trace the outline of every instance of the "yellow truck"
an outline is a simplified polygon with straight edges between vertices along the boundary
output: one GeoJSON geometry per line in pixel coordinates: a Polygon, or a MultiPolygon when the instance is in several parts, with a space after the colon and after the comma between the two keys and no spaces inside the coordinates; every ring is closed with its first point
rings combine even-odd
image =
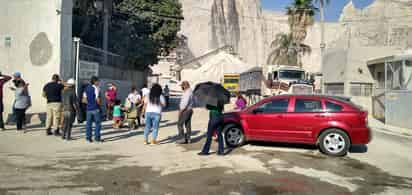
{"type": "Polygon", "coordinates": [[[224,74],[222,81],[222,84],[224,87],[226,89],[233,95],[239,92],[239,86],[240,74],[224,74]]]}

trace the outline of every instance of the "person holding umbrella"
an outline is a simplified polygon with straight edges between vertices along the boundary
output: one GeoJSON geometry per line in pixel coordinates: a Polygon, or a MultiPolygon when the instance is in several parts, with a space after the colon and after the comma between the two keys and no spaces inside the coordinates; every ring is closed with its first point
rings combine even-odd
{"type": "Polygon", "coordinates": [[[230,103],[230,93],[224,87],[219,84],[209,82],[198,84],[195,88],[194,93],[195,99],[206,105],[206,107],[209,111],[209,118],[206,141],[201,152],[197,155],[209,155],[209,152],[212,140],[212,137],[215,130],[217,131],[218,139],[218,150],[217,155],[224,155],[224,144],[222,132],[223,128],[223,116],[224,104],[230,103]]]}

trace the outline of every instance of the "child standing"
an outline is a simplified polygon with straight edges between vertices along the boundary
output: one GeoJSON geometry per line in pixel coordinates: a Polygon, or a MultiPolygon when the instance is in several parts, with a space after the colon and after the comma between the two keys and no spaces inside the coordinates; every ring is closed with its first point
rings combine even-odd
{"type": "Polygon", "coordinates": [[[122,110],[121,101],[119,100],[115,100],[114,106],[113,109],[113,128],[118,129],[121,127],[122,119],[123,121],[122,116],[122,110]]]}

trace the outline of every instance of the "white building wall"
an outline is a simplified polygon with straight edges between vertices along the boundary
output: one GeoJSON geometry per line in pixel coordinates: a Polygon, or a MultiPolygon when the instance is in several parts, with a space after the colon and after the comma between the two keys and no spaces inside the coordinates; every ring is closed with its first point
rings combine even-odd
{"type": "MultiPolygon", "coordinates": [[[[33,113],[44,112],[46,103],[45,99],[41,97],[42,88],[50,79],[52,74],[62,72],[61,65],[70,66],[71,56],[71,20],[72,0],[0,0],[0,40],[0,72],[10,75],[14,72],[21,72],[24,80],[28,83],[33,105],[28,112],[33,113]],[[7,36],[12,38],[10,47],[6,47],[4,39],[7,36]]],[[[14,94],[7,88],[11,86],[11,81],[4,88],[4,101],[6,114],[11,111],[14,94]]]]}

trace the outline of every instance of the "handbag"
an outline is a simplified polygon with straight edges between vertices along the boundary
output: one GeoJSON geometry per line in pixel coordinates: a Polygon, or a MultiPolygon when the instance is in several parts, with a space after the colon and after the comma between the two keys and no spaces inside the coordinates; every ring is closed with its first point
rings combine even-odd
{"type": "Polygon", "coordinates": [[[27,105],[26,109],[30,108],[32,105],[31,96],[27,95],[28,96],[24,96],[27,98],[26,102],[27,100],[27,105]]]}

